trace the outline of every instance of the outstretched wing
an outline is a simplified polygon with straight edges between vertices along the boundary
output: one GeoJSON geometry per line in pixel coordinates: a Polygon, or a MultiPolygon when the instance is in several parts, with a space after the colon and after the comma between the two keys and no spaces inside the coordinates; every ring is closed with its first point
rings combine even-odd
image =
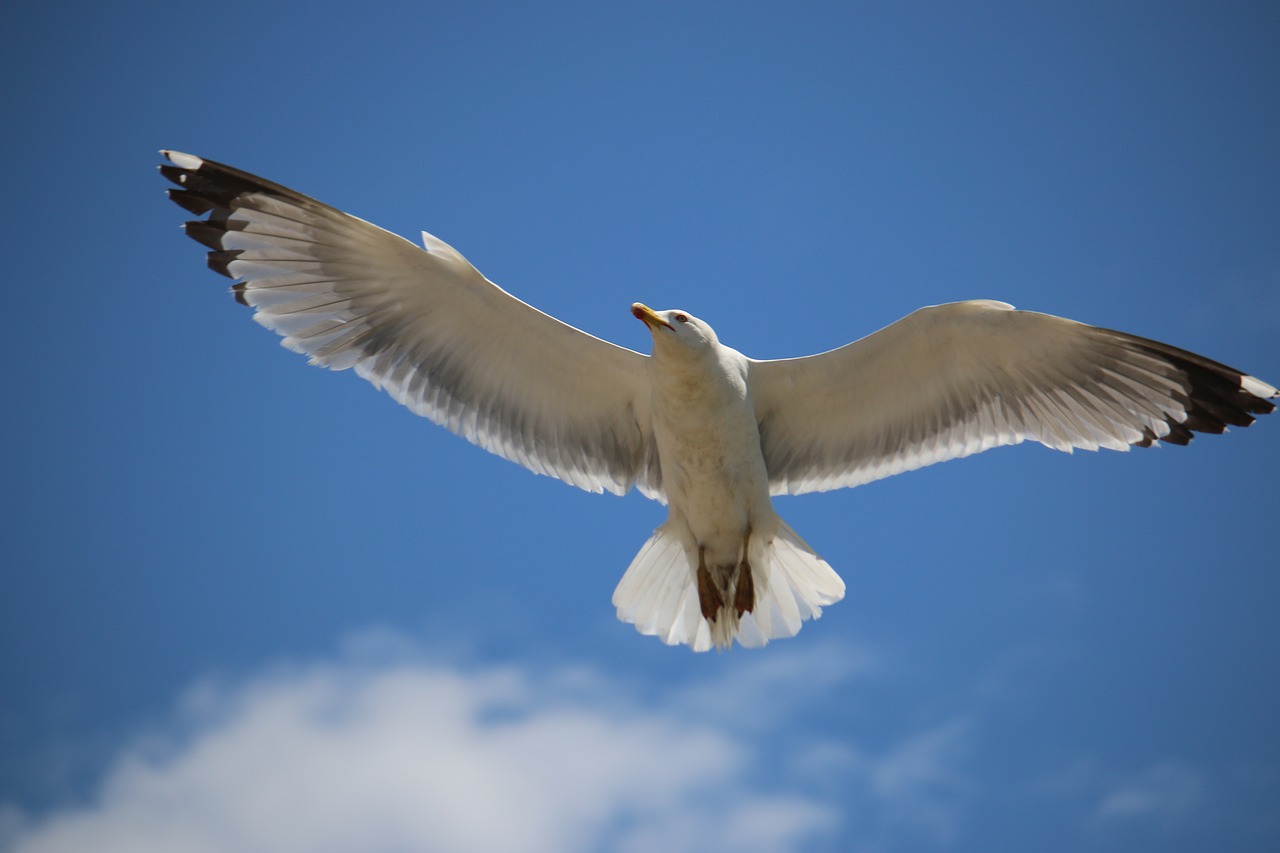
{"type": "Polygon", "coordinates": [[[450,246],[424,232],[425,251],[398,236],[292,190],[222,164],[168,150],[161,173],[180,187],[168,196],[188,211],[209,217],[186,223],[186,234],[210,248],[209,267],[235,280],[235,298],[255,309],[255,320],[283,335],[285,347],[309,355],[312,363],[338,370],[350,368],[409,408],[497,455],[589,491],[623,493],[635,484],[652,497],[661,497],[652,448],[646,356],[595,338],[530,307],[491,283],[450,246]]]}
{"type": "Polygon", "coordinates": [[[1004,302],[972,301],[923,308],[866,338],[828,352],[804,358],[751,362],[749,383],[761,429],[762,445],[773,493],[800,493],[848,487],[998,446],[1033,440],[1058,450],[1145,447],[1157,440],[1186,445],[1194,431],[1221,433],[1228,425],[1245,426],[1274,409],[1275,387],[1211,360],[1165,344],[1048,315],[1015,310],[1004,302]]]}

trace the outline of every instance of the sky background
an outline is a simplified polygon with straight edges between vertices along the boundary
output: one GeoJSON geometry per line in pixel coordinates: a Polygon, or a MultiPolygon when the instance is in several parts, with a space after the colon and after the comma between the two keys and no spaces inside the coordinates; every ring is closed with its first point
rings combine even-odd
{"type": "Polygon", "coordinates": [[[848,596],[791,640],[717,655],[666,647],[614,619],[610,592],[664,511],[641,497],[591,496],[488,455],[403,409],[353,376],[310,368],[252,320],[177,227],[188,216],[164,199],[157,148],[177,148],[257,172],[409,237],[431,230],[516,296],[600,337],[647,351],[631,302],[692,310],[748,356],[793,357],[844,344],[929,303],[987,297],[1171,342],[1277,382],[1280,378],[1280,7],[1273,3],[361,3],[232,3],[10,4],[0,14],[6,268],[0,596],[0,849],[7,851],[1001,851],[1280,850],[1280,581],[1276,548],[1280,418],[1181,448],[1065,456],[1034,445],[1008,448],[842,492],[777,500],[779,511],[846,579],[848,596]]]}

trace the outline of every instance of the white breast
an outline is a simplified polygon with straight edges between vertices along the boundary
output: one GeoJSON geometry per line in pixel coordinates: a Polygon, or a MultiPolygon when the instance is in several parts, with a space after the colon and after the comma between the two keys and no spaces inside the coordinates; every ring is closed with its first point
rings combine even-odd
{"type": "Polygon", "coordinates": [[[736,562],[744,535],[758,513],[769,510],[768,484],[754,409],[747,395],[746,358],[732,349],[717,346],[714,351],[699,359],[663,358],[656,351],[653,366],[654,437],[659,449],[664,487],[673,514],[682,514],[698,544],[707,550],[709,560],[736,562]]]}

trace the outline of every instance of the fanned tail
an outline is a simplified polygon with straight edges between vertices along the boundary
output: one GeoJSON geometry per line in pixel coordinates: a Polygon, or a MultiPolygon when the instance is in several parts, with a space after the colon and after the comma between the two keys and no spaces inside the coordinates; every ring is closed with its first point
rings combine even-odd
{"type": "Polygon", "coordinates": [[[843,598],[846,586],[832,568],[780,518],[773,536],[752,534],[747,558],[751,567],[755,602],[751,610],[738,615],[731,595],[712,621],[703,616],[699,598],[696,549],[687,547],[668,522],[658,527],[635,557],[615,590],[613,600],[619,620],[634,624],[640,633],[656,636],[668,645],[684,644],[699,652],[731,646],[735,638],[744,647],[761,647],[772,639],[795,636],[805,620],[819,618],[822,608],[843,598]]]}

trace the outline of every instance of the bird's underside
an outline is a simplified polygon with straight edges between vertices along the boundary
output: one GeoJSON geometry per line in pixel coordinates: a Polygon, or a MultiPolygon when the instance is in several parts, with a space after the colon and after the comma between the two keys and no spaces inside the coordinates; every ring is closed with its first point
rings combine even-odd
{"type": "Polygon", "coordinates": [[[706,323],[682,311],[632,306],[653,335],[652,357],[603,341],[532,308],[491,283],[450,246],[424,232],[423,248],[305,195],[222,164],[178,152],[165,152],[171,200],[200,218],[186,224],[187,234],[207,247],[209,267],[235,280],[232,293],[287,347],[330,369],[351,369],[421,415],[498,455],[592,492],[624,493],[633,487],[669,505],[671,515],[634,558],[613,595],[619,616],[642,632],[699,649],[790,636],[844,594],[844,583],[771,509],[769,496],[846,488],[930,464],[1028,440],[1062,451],[1187,443],[1195,432],[1220,433],[1274,410],[1276,387],[1221,363],[1157,341],[983,300],[926,307],[845,347],[802,358],[754,361],[723,345],[706,323]],[[706,484],[678,482],[701,469],[702,447],[729,449],[716,470],[724,479],[715,507],[685,498],[706,484]],[[732,517],[742,504],[741,550],[728,553],[701,533],[710,518],[732,517]],[[685,459],[673,459],[671,452],[690,430],[706,436],[685,459]],[[721,390],[695,393],[675,406],[671,389],[690,385],[721,390]]]}
{"type": "Polygon", "coordinates": [[[749,530],[744,542],[742,558],[737,562],[724,565],[708,564],[705,549],[699,548],[696,583],[701,615],[710,624],[712,640],[724,648],[731,644],[743,617],[754,612],[756,605],[756,593],[752,567],[749,561],[750,545],[749,530]]]}
{"type": "Polygon", "coordinates": [[[736,617],[741,618],[744,614],[753,610],[755,602],[754,586],[749,563],[745,555],[739,563],[722,566],[708,565],[705,556],[705,549],[700,548],[696,572],[700,611],[705,619],[714,622],[721,610],[730,607],[736,617]]]}

